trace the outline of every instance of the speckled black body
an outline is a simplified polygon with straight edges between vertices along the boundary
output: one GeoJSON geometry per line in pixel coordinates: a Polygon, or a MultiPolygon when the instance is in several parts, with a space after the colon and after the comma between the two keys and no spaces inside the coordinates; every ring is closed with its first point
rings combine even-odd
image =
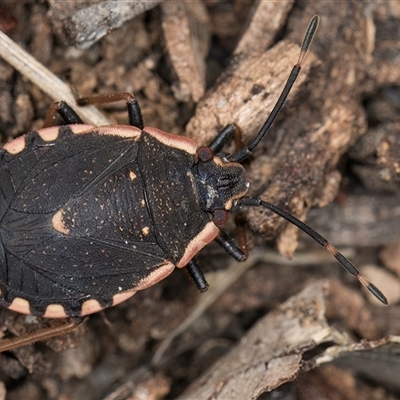
{"type": "Polygon", "coordinates": [[[112,305],[113,295],[132,289],[167,260],[174,264],[180,260],[188,244],[210,221],[210,216],[199,207],[190,170],[194,163],[194,155],[180,149],[167,146],[143,130],[135,139],[111,134],[98,134],[95,128],[83,134],[74,134],[68,126],[62,126],[55,141],[44,141],[37,131],[25,135],[25,148],[20,153],[11,154],[5,149],[0,150],[0,303],[8,308],[16,297],[28,300],[31,314],[43,316],[49,304],[60,304],[69,316],[79,316],[83,302],[94,298],[104,307],[112,305]],[[63,224],[63,232],[53,228],[55,214],[63,224]]]}

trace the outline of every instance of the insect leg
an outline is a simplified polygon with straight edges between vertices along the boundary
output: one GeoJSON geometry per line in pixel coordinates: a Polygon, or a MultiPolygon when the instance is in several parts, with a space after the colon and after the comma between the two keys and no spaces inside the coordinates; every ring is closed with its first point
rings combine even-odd
{"type": "Polygon", "coordinates": [[[44,340],[71,332],[77,328],[85,319],[84,318],[80,319],[69,319],[66,323],[59,326],[41,329],[41,330],[24,335],[25,336],[9,339],[5,339],[0,341],[0,352],[8,351],[17,348],[31,344],[35,342],[44,340]]]}
{"type": "Polygon", "coordinates": [[[83,122],[79,116],[66,102],[62,101],[55,101],[50,107],[47,113],[43,126],[43,128],[52,126],[57,113],[58,113],[66,124],[83,124],[83,122]]]}
{"type": "Polygon", "coordinates": [[[236,260],[240,262],[245,260],[247,257],[245,253],[240,249],[236,245],[229,237],[227,234],[221,231],[219,235],[215,238],[215,240],[226,252],[236,260]]]}
{"type": "Polygon", "coordinates": [[[214,139],[209,146],[213,154],[220,152],[225,144],[229,142],[234,135],[235,138],[235,143],[238,150],[242,146],[240,145],[241,139],[241,131],[239,127],[235,124],[229,124],[222,129],[214,139]]]}
{"type": "Polygon", "coordinates": [[[209,285],[205,278],[203,273],[201,270],[193,260],[191,260],[186,266],[185,268],[191,278],[200,292],[204,292],[208,289],[209,285]]]}
{"type": "Polygon", "coordinates": [[[126,101],[128,111],[129,119],[129,124],[143,130],[143,119],[140,107],[137,100],[133,94],[127,92],[123,92],[112,94],[100,95],[84,97],[79,97],[76,91],[74,89],[74,94],[76,98],[77,103],[82,106],[91,104],[93,105],[98,104],[102,104],[116,102],[122,100],[126,101]]]}

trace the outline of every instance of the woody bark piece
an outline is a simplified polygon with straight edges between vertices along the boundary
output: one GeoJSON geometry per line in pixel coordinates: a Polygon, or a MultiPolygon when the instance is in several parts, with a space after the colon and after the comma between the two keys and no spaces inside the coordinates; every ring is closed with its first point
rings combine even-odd
{"type": "MultiPolygon", "coordinates": [[[[256,2],[251,12],[252,18],[235,51],[229,66],[216,83],[199,103],[195,114],[189,122],[186,128],[186,134],[204,144],[210,142],[225,125],[234,122],[240,126],[246,138],[252,137],[257,131],[268,115],[268,111],[273,107],[293,65],[297,61],[299,49],[291,43],[283,42],[268,50],[275,36],[284,23],[283,16],[287,14],[292,3],[280,2],[276,3],[264,2],[256,2]],[[274,29],[266,29],[265,27],[270,25],[271,12],[278,12],[273,25],[274,29]]],[[[299,35],[299,44],[306,27],[299,35]]],[[[306,74],[308,69],[307,64],[304,69],[306,74]]]]}
{"type": "Polygon", "coordinates": [[[127,399],[138,400],[142,398],[148,400],[157,400],[164,399],[170,390],[171,382],[162,372],[156,372],[156,373],[145,367],[139,367],[139,368],[127,374],[123,377],[122,381],[117,383],[112,389],[111,393],[107,394],[102,400],[118,400],[127,399]]]}
{"type": "Polygon", "coordinates": [[[303,352],[321,343],[330,339],[330,331],[324,316],[325,306],[324,284],[320,282],[309,286],[299,294],[291,298],[258,322],[237,345],[225,356],[215,363],[206,374],[195,381],[177,400],[236,399],[256,399],[263,392],[272,390],[278,386],[295,378],[299,371],[303,352]]]}
{"type": "Polygon", "coordinates": [[[394,193],[370,193],[363,191],[359,191],[354,193],[345,195],[342,203],[332,203],[322,209],[314,209],[310,211],[307,217],[307,223],[309,224],[324,236],[329,237],[330,241],[338,246],[378,246],[385,245],[400,239],[400,234],[399,230],[400,218],[398,210],[398,206],[400,202],[400,192],[394,193]]]}
{"type": "MultiPolygon", "coordinates": [[[[334,9],[333,3],[323,8],[307,3],[306,9],[308,13],[314,10],[321,15],[321,24],[311,48],[320,57],[322,64],[318,70],[319,74],[312,81],[312,87],[299,104],[285,120],[277,129],[285,132],[282,142],[277,153],[272,154],[272,166],[267,164],[276,173],[272,173],[274,182],[261,194],[270,201],[287,209],[299,217],[304,217],[310,206],[319,204],[321,195],[331,183],[330,178],[340,157],[367,129],[365,112],[362,106],[364,88],[364,79],[372,61],[368,31],[368,12],[374,13],[378,8],[374,3],[370,6],[352,1],[339,11],[334,9]],[[334,36],[330,32],[338,32],[334,36]]],[[[260,218],[260,214],[254,210],[249,213],[253,229],[268,236],[281,225],[275,217],[261,216],[261,221],[256,223],[256,218],[260,218]]],[[[291,15],[291,19],[288,23],[289,38],[297,38],[299,29],[310,19],[308,15],[303,14],[302,10],[296,9],[291,15]]],[[[282,253],[290,255],[296,235],[292,235],[292,239],[279,249],[282,253]]],[[[376,37],[382,36],[382,31],[376,30],[376,37]]],[[[397,57],[392,53],[393,60],[397,57]]]]}
{"type": "Polygon", "coordinates": [[[256,1],[249,13],[248,17],[251,22],[244,33],[234,51],[234,55],[238,55],[241,53],[263,52],[272,45],[277,33],[284,24],[290,11],[293,7],[294,1],[276,2],[256,1]],[[267,19],[269,23],[265,23],[267,19]]]}
{"type": "Polygon", "coordinates": [[[392,85],[397,86],[400,79],[400,56],[399,52],[400,46],[400,3],[396,1],[390,2],[382,2],[369,4],[365,4],[364,10],[365,20],[365,34],[367,42],[366,52],[368,56],[369,67],[366,71],[367,79],[363,83],[364,90],[376,90],[377,85],[382,87],[392,85]]]}
{"type": "Polygon", "coordinates": [[[379,382],[392,390],[396,391],[400,390],[399,376],[400,372],[400,362],[399,358],[400,344],[400,336],[393,335],[378,340],[370,341],[365,340],[358,343],[354,343],[330,347],[323,353],[317,356],[303,365],[305,370],[310,368],[334,361],[334,365],[350,370],[367,378],[372,381],[379,382]]]}
{"type": "Polygon", "coordinates": [[[204,4],[200,2],[187,3],[178,1],[179,2],[166,2],[161,4],[163,21],[162,24],[166,48],[171,65],[176,77],[176,82],[171,86],[175,96],[178,100],[187,102],[192,99],[196,102],[202,97],[205,91],[205,74],[206,70],[205,59],[208,53],[210,43],[209,20],[204,4]]]}
{"type": "Polygon", "coordinates": [[[123,23],[148,10],[156,6],[161,1],[150,1],[132,0],[128,2],[115,0],[107,1],[94,1],[80,2],[62,2],[50,0],[50,7],[49,16],[53,23],[60,37],[69,44],[77,46],[84,49],[89,47],[106,34],[109,30],[120,27],[123,23]]]}
{"type": "Polygon", "coordinates": [[[400,237],[398,240],[394,241],[386,246],[380,250],[379,256],[381,261],[385,267],[397,274],[398,277],[400,277],[400,237]]]}
{"type": "Polygon", "coordinates": [[[373,191],[380,192],[396,192],[400,186],[400,120],[392,123],[382,124],[376,128],[369,130],[356,144],[351,150],[350,157],[354,160],[352,169],[355,173],[362,181],[364,186],[373,191]]]}
{"type": "MultiPolygon", "coordinates": [[[[242,130],[247,141],[257,132],[268,115],[269,110],[273,107],[277,100],[292,67],[296,62],[300,51],[300,47],[286,41],[282,41],[268,51],[261,53],[246,54],[246,58],[233,59],[230,66],[216,84],[199,103],[194,116],[189,122],[186,129],[187,135],[194,138],[200,143],[209,143],[223,127],[232,122],[236,123],[242,130]]],[[[312,62],[315,58],[311,54],[299,78],[299,85],[303,82],[312,62]]],[[[293,92],[297,93],[297,88],[293,88],[293,92]]]]}

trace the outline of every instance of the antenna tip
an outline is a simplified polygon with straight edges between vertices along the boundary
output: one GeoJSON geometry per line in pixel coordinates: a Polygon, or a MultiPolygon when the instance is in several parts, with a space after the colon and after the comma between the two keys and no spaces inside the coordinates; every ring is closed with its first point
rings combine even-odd
{"type": "Polygon", "coordinates": [[[320,18],[321,17],[317,14],[315,15],[311,18],[310,25],[319,24],[320,18]]]}
{"type": "Polygon", "coordinates": [[[389,302],[385,295],[373,284],[366,278],[363,276],[359,274],[356,275],[356,276],[360,283],[376,297],[379,301],[385,305],[389,305],[389,302]]]}
{"type": "Polygon", "coordinates": [[[320,18],[318,15],[314,15],[311,19],[310,21],[305,35],[301,46],[301,49],[298,61],[298,65],[302,65],[301,64],[304,60],[308,50],[314,37],[317,30],[319,24],[320,18]]]}
{"type": "Polygon", "coordinates": [[[379,301],[385,305],[389,305],[389,302],[385,295],[374,285],[371,282],[367,287],[367,288],[379,301]]]}

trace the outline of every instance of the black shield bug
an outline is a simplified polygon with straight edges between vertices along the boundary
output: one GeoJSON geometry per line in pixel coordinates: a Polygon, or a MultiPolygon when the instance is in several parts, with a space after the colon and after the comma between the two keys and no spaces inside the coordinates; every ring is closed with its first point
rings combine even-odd
{"type": "Polygon", "coordinates": [[[209,146],[201,147],[193,140],[143,126],[140,108],[134,96],[126,93],[80,99],[81,104],[108,102],[125,99],[128,107],[130,126],[85,126],[78,115],[64,102],[55,102],[50,109],[43,129],[29,133],[5,145],[1,152],[0,180],[1,184],[0,221],[1,253],[0,304],[17,312],[53,318],[78,317],[60,328],[53,328],[0,344],[1,351],[72,330],[79,324],[79,318],[122,302],[138,291],[153,285],[171,273],[175,267],[186,267],[200,291],[207,290],[207,282],[193,258],[200,249],[215,239],[236,260],[243,261],[246,255],[218,228],[226,222],[229,214],[247,206],[264,207],[279,215],[305,232],[333,255],[345,269],[354,276],[383,303],[388,304],[385,296],[358,271],[338,250],[311,228],[285,211],[263,200],[246,196],[248,188],[242,161],[249,157],[270,128],[296,79],[317,28],[319,17],[313,16],[302,44],[300,55],[274,108],[259,132],[247,147],[231,155],[218,153],[234,133],[235,125],[229,125],[221,131],[209,146]],[[56,112],[64,119],[66,125],[50,127],[56,112]]]}

